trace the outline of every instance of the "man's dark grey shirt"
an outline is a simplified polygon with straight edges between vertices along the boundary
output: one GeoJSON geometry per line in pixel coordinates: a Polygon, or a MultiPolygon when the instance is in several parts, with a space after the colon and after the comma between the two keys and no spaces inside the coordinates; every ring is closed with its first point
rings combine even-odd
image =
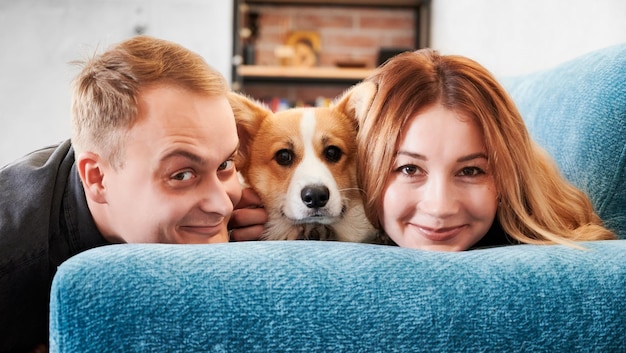
{"type": "Polygon", "coordinates": [[[97,229],[86,202],[84,191],[75,166],[74,152],[69,140],[58,145],[36,151],[19,160],[0,169],[0,352],[24,351],[39,343],[48,343],[49,292],[53,276],[61,263],[75,254],[108,243],[97,229]]]}

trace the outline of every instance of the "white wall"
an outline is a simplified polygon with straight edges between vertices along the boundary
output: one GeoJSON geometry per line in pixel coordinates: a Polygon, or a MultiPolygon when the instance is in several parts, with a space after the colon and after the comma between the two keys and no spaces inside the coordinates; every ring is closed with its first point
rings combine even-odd
{"type": "MultiPolygon", "coordinates": [[[[134,34],[136,26],[145,26],[146,34],[176,41],[203,55],[208,62],[229,78],[232,36],[232,0],[0,0],[0,166],[5,164],[37,148],[57,142],[70,136],[70,82],[78,70],[68,62],[86,57],[134,34]]],[[[462,54],[476,59],[497,75],[514,75],[550,67],[588,51],[614,44],[626,42],[626,0],[432,0],[431,46],[445,53],[462,54]]]]}
{"type": "Polygon", "coordinates": [[[70,83],[79,68],[69,63],[75,60],[86,59],[95,52],[100,52],[116,42],[135,35],[136,26],[145,27],[145,34],[175,41],[199,53],[214,67],[230,79],[230,61],[232,49],[232,0],[0,0],[0,167],[13,160],[35,149],[69,138],[71,133],[70,112],[70,83]]]}
{"type": "Polygon", "coordinates": [[[626,42],[626,1],[620,0],[432,0],[432,9],[431,46],[446,54],[461,54],[477,60],[497,76],[509,76],[526,73],[554,66],[564,61],[593,50],[612,45],[626,42]]]}

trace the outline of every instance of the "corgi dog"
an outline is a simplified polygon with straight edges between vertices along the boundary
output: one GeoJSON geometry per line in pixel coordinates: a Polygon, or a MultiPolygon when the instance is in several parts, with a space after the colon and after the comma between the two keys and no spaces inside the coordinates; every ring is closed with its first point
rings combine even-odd
{"type": "Polygon", "coordinates": [[[361,195],[356,182],[356,136],[359,124],[356,113],[367,111],[376,89],[355,90],[356,86],[344,94],[333,106],[326,108],[294,108],[275,113],[260,103],[241,94],[231,92],[228,97],[235,116],[240,142],[239,151],[235,158],[235,165],[244,182],[259,194],[268,215],[268,221],[262,236],[262,240],[330,240],[360,242],[368,242],[374,239],[376,232],[365,216],[361,195]]]}

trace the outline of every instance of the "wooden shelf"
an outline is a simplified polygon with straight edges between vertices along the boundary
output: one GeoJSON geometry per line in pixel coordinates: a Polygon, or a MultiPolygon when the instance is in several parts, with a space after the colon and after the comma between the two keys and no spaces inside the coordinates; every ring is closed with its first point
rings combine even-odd
{"type": "Polygon", "coordinates": [[[268,66],[242,65],[237,68],[237,74],[246,82],[266,82],[287,81],[291,82],[300,81],[312,82],[310,81],[334,83],[335,82],[339,83],[346,82],[351,83],[361,81],[371,73],[373,69],[363,68],[316,67],[308,68],[284,66],[268,66]]]}
{"type": "MultiPolygon", "coordinates": [[[[374,68],[332,67],[318,67],[310,68],[279,66],[242,65],[234,64],[232,69],[233,85],[238,90],[252,92],[259,96],[268,95],[283,96],[296,101],[300,96],[317,95],[324,90],[339,90],[360,82],[373,72],[374,68]]],[[[415,48],[429,47],[430,27],[430,5],[432,0],[234,0],[234,13],[239,15],[235,17],[233,32],[236,39],[243,20],[241,15],[251,8],[241,5],[265,5],[295,7],[303,6],[346,7],[368,7],[381,9],[390,8],[400,8],[414,11],[415,17],[415,48]]],[[[243,55],[242,40],[234,40],[233,50],[234,55],[243,55]]],[[[331,96],[336,93],[325,93],[324,95],[331,96]]],[[[241,57],[237,57],[236,62],[241,62],[241,57]]]]}
{"type": "Polygon", "coordinates": [[[347,6],[369,6],[392,7],[416,7],[428,0],[334,0],[336,1],[328,0],[245,0],[246,3],[255,4],[275,4],[286,5],[284,4],[293,5],[324,5],[347,6]]]}

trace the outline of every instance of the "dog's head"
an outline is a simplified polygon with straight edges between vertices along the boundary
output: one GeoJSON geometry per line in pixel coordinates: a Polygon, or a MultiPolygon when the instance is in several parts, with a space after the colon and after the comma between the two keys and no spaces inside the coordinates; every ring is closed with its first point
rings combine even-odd
{"type": "Polygon", "coordinates": [[[239,94],[231,93],[229,99],[236,119],[240,143],[239,152],[235,160],[237,168],[245,180],[261,197],[270,218],[268,226],[277,228],[274,233],[287,232],[286,227],[305,229],[300,225],[311,224],[331,226],[343,220],[351,207],[362,202],[356,183],[356,148],[355,143],[360,119],[365,116],[375,92],[372,84],[360,84],[345,93],[331,108],[297,108],[275,113],[256,101],[239,94]]]}

